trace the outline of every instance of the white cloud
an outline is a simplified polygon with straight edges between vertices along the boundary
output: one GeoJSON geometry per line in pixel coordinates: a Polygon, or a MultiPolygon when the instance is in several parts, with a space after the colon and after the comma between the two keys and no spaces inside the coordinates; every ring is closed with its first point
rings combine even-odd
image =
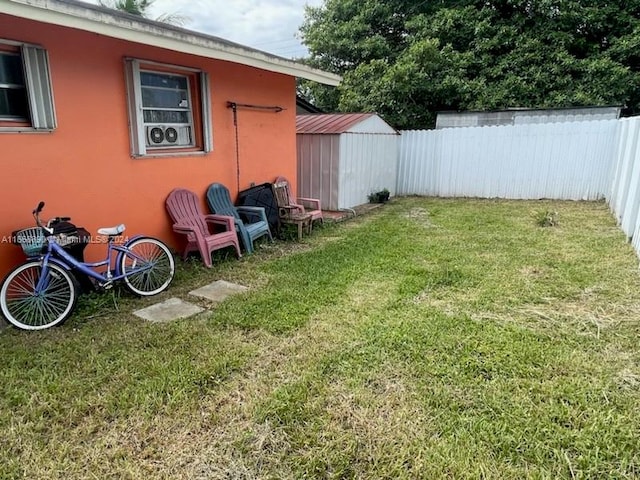
{"type": "MultiPolygon", "coordinates": [[[[286,57],[298,57],[306,55],[306,50],[295,36],[304,19],[304,5],[319,6],[324,0],[156,0],[150,9],[150,17],[155,18],[163,14],[178,14],[189,18],[184,27],[188,29],[216,36],[248,46],[286,57]]],[[[85,0],[97,4],[99,0],[85,0]]]]}

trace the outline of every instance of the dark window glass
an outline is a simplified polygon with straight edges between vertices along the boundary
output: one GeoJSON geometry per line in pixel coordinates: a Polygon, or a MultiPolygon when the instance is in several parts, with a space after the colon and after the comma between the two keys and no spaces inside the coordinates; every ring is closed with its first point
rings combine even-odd
{"type": "Polygon", "coordinates": [[[29,118],[28,113],[28,102],[23,73],[21,58],[18,54],[2,52],[0,52],[0,119],[7,120],[26,120],[29,118]]]}
{"type": "Polygon", "coordinates": [[[144,86],[159,87],[171,89],[178,89],[187,90],[187,86],[188,82],[186,77],[168,74],[145,72],[140,72],[141,80],[141,85],[144,86]]]}
{"type": "Polygon", "coordinates": [[[28,103],[26,91],[25,89],[6,89],[0,88],[0,119],[9,117],[12,119],[22,119],[26,120],[29,118],[28,113],[28,103]]]}
{"type": "Polygon", "coordinates": [[[0,85],[24,86],[23,70],[20,56],[16,54],[0,53],[0,85]]]}
{"type": "Polygon", "coordinates": [[[173,108],[188,108],[189,104],[187,100],[188,96],[186,90],[169,90],[154,88],[142,87],[142,92],[143,106],[146,107],[173,108]]]}

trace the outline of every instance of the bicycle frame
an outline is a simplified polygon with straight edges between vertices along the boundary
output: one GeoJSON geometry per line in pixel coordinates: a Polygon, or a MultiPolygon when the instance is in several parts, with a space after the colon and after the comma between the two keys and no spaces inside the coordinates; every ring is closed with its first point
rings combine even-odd
{"type": "Polygon", "coordinates": [[[60,325],[71,316],[80,294],[85,292],[109,290],[118,280],[132,294],[142,297],[156,295],[168,289],[175,275],[175,263],[173,254],[167,245],[160,240],[146,235],[137,235],[121,242],[118,238],[125,229],[123,223],[115,227],[98,229],[98,233],[106,238],[106,258],[96,262],[85,261],[81,253],[90,241],[88,231],[69,223],[70,217],[57,217],[50,219],[45,226],[39,217],[45,204],[42,200],[32,212],[39,230],[32,227],[15,232],[15,241],[27,256],[27,261],[13,269],[0,284],[0,311],[9,323],[22,330],[40,330],[60,325]]]}
{"type": "Polygon", "coordinates": [[[125,276],[144,271],[153,268],[145,260],[129,250],[126,246],[131,242],[143,236],[137,236],[130,238],[126,244],[120,245],[114,244],[110,238],[107,244],[107,255],[104,260],[96,262],[80,262],[68,253],[51,236],[47,238],[47,249],[46,253],[36,256],[42,262],[43,274],[40,278],[36,287],[36,291],[43,289],[47,280],[48,263],[54,263],[68,270],[76,269],[82,273],[90,277],[95,279],[100,287],[107,287],[116,281],[123,279],[125,276]],[[128,255],[134,259],[140,260],[143,266],[135,268],[126,273],[120,271],[120,260],[123,255],[128,255]],[[115,270],[111,270],[114,250],[117,254],[115,260],[115,270]],[[97,272],[96,269],[104,266],[106,269],[104,273],[97,272]]]}

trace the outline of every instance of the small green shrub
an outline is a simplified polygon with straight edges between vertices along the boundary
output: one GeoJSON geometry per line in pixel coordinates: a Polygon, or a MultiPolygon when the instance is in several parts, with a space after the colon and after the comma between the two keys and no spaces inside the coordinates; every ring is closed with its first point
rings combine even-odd
{"type": "Polygon", "coordinates": [[[552,227],[558,225],[558,212],[556,211],[544,210],[546,211],[541,211],[536,213],[536,224],[541,227],[552,227]]]}
{"type": "Polygon", "coordinates": [[[384,203],[388,201],[390,196],[390,192],[386,187],[382,190],[377,192],[373,192],[367,196],[370,203],[384,203]]]}

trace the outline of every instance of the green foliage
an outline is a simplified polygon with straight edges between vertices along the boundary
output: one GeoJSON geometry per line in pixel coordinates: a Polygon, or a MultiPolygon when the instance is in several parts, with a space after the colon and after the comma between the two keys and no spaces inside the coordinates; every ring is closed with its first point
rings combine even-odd
{"type": "Polygon", "coordinates": [[[387,188],[385,188],[381,190],[376,192],[373,192],[368,195],[368,199],[370,203],[384,203],[388,201],[389,200],[390,192],[387,188]]]}
{"type": "Polygon", "coordinates": [[[443,110],[480,110],[518,107],[539,108],[600,105],[626,105],[631,113],[640,112],[640,1],[602,3],[585,0],[542,0],[534,2],[518,0],[412,2],[372,0],[327,0],[323,6],[306,8],[306,21],[301,28],[302,37],[311,54],[310,65],[344,75],[344,81],[338,89],[303,82],[301,92],[327,111],[376,111],[397,128],[429,128],[433,126],[436,112],[443,110]]]}
{"type": "Polygon", "coordinates": [[[155,0],[113,0],[109,1],[101,0],[99,4],[108,8],[116,9],[117,10],[135,15],[142,16],[146,16],[147,10],[155,0]]]}
{"type": "MultiPolygon", "coordinates": [[[[156,0],[99,0],[99,4],[104,7],[110,8],[141,17],[148,18],[148,10],[156,0]]],[[[188,22],[190,19],[186,16],[176,13],[164,13],[153,20],[174,25],[181,26],[188,22]]]]}
{"type": "Polygon", "coordinates": [[[537,212],[535,216],[536,220],[536,224],[541,227],[552,227],[558,225],[558,211],[545,210],[537,212]]]}

